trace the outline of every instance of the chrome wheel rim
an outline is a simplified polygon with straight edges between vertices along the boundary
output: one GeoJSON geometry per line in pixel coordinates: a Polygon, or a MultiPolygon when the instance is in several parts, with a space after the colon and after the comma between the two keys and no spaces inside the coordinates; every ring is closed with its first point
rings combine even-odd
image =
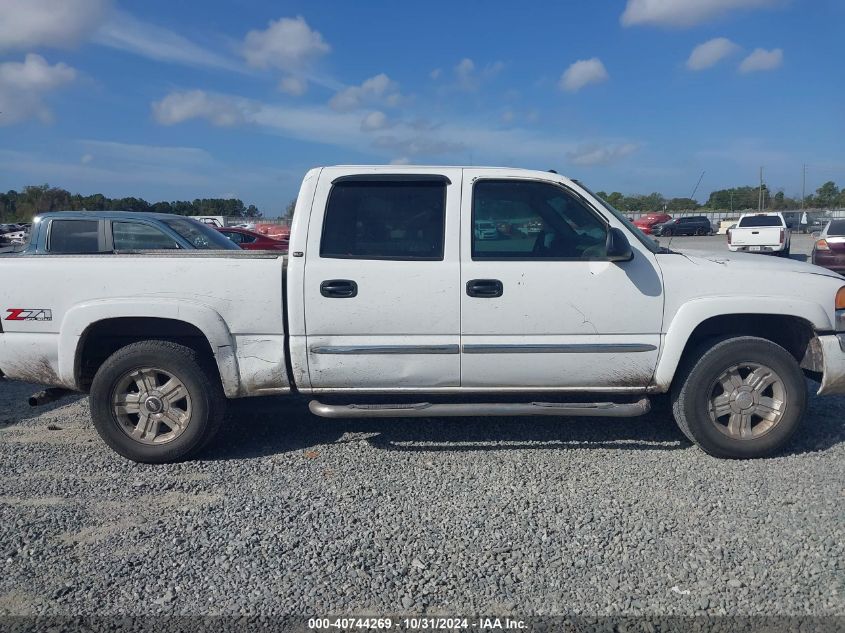
{"type": "Polygon", "coordinates": [[[184,433],[190,423],[192,410],[191,398],[183,382],[171,373],[158,368],[139,368],[126,373],[116,384],[112,394],[112,410],[121,430],[134,440],[142,444],[155,445],[171,442],[184,433]]]}
{"type": "Polygon", "coordinates": [[[783,381],[773,369],[761,364],[748,362],[730,366],[711,385],[709,393],[709,416],[712,424],[723,434],[733,439],[742,440],[752,440],[761,437],[769,432],[779,424],[783,418],[787,407],[786,398],[786,389],[783,381]]]}

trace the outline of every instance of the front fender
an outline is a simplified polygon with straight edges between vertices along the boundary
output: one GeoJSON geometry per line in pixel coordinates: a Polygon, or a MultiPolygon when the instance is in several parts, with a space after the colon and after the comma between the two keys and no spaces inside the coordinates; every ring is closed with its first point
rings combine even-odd
{"type": "Polygon", "coordinates": [[[692,300],[682,305],[671,319],[669,327],[665,334],[652,387],[654,391],[662,392],[669,389],[687,343],[696,328],[710,318],[735,314],[752,315],[773,315],[797,317],[811,323],[817,331],[831,331],[833,326],[825,309],[819,304],[797,298],[779,297],[746,297],[726,296],[724,297],[710,297],[692,300]]]}
{"type": "Polygon", "coordinates": [[[75,374],[76,357],[83,335],[90,326],[102,321],[115,318],[161,318],[185,322],[198,328],[206,337],[214,354],[225,395],[230,398],[238,396],[240,389],[239,370],[234,341],[226,323],[219,313],[207,306],[182,299],[145,298],[141,301],[137,298],[111,298],[80,303],[67,311],[61,323],[58,354],[58,371],[62,384],[78,387],[75,374]]]}

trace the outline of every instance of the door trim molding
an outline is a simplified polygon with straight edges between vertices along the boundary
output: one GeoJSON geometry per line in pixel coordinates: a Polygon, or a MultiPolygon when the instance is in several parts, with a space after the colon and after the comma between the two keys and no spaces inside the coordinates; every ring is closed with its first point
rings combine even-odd
{"type": "Polygon", "coordinates": [[[318,354],[380,355],[399,354],[458,354],[460,350],[458,344],[448,344],[444,345],[367,345],[345,346],[314,346],[310,348],[311,353],[318,354]]]}
{"type": "Polygon", "coordinates": [[[537,353],[631,353],[657,351],[657,347],[651,344],[629,343],[619,343],[597,344],[590,343],[588,344],[463,344],[462,351],[466,354],[490,354],[537,353]]]}

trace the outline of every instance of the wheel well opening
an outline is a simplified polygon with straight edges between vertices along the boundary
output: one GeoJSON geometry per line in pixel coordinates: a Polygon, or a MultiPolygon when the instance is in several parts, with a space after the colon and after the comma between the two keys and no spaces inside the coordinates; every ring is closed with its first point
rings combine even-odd
{"type": "Polygon", "coordinates": [[[787,315],[752,314],[731,314],[712,317],[704,321],[695,328],[686,344],[681,359],[681,363],[702,344],[709,339],[726,336],[751,336],[769,340],[784,348],[800,363],[804,359],[811,341],[815,336],[815,330],[811,323],[801,318],[787,315]]]}
{"type": "Polygon", "coordinates": [[[106,359],[119,349],[134,342],[153,339],[172,341],[193,349],[217,372],[213,351],[205,335],[195,326],[189,323],[173,319],[138,317],[124,317],[104,320],[94,323],[85,330],[78,345],[75,361],[75,376],[78,389],[88,392],[95,374],[106,359]]]}

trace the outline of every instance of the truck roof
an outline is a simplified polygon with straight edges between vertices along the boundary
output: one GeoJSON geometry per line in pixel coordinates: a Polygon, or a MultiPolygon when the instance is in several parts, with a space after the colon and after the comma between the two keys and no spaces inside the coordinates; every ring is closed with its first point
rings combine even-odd
{"type": "Polygon", "coordinates": [[[60,217],[64,219],[150,219],[155,220],[168,219],[188,218],[192,217],[175,214],[148,212],[121,211],[115,210],[99,210],[87,211],[84,210],[80,211],[53,211],[41,213],[36,216],[34,220],[46,219],[60,217]]]}

